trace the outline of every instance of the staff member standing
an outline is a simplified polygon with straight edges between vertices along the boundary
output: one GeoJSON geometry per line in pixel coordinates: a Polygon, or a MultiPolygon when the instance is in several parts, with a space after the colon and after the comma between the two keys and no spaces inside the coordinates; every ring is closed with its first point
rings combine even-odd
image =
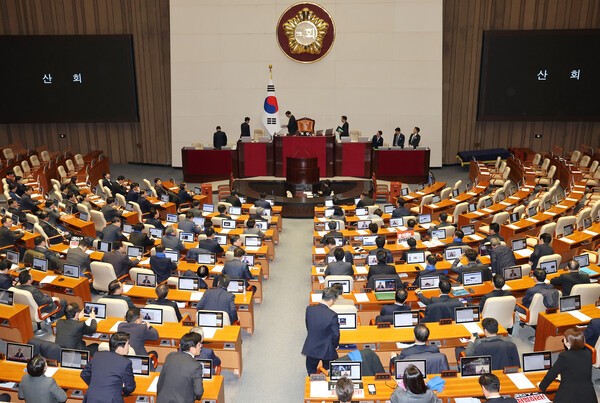
{"type": "Polygon", "coordinates": [[[419,133],[420,132],[420,128],[418,127],[414,127],[412,132],[409,138],[409,145],[416,149],[419,145],[421,137],[419,133]]]}
{"type": "Polygon", "coordinates": [[[249,117],[245,117],[244,121],[241,125],[241,133],[240,137],[250,137],[250,127],[249,125],[250,119],[249,117]]]}
{"type": "Polygon", "coordinates": [[[288,124],[283,126],[288,128],[288,135],[296,135],[296,134],[298,130],[298,126],[295,118],[290,111],[285,111],[285,116],[289,119],[288,124]]]}
{"type": "Polygon", "coordinates": [[[337,313],[330,309],[338,297],[338,293],[332,286],[323,291],[321,302],[316,305],[307,307],[306,312],[305,321],[308,333],[301,353],[306,356],[306,367],[308,375],[316,373],[319,361],[322,361],[324,369],[329,369],[330,362],[338,357],[337,348],[339,346],[340,332],[337,313]]]}
{"type": "Polygon", "coordinates": [[[393,146],[396,146],[401,148],[402,149],[404,148],[405,138],[405,136],[401,131],[400,127],[396,127],[393,140],[393,146]]]}
{"type": "Polygon", "coordinates": [[[338,131],[340,133],[340,137],[349,137],[349,125],[347,121],[347,116],[343,115],[341,118],[342,126],[337,126],[339,127],[335,130],[338,131]]]}
{"type": "Polygon", "coordinates": [[[227,145],[227,137],[226,133],[222,131],[220,126],[217,126],[216,129],[217,131],[214,133],[213,138],[213,145],[215,149],[221,149],[221,147],[223,147],[227,145]]]}
{"type": "Polygon", "coordinates": [[[378,130],[376,134],[372,137],[371,144],[373,149],[376,149],[380,147],[383,147],[383,142],[382,131],[380,130],[378,130]]]}

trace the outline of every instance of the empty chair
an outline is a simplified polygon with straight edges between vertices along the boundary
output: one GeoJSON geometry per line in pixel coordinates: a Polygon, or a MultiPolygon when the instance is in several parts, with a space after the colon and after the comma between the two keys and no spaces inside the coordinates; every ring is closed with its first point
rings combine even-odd
{"type": "Polygon", "coordinates": [[[566,217],[561,217],[557,220],[556,225],[555,234],[554,232],[554,237],[557,237],[564,236],[564,227],[567,226],[571,225],[575,226],[577,219],[575,216],[564,216],[566,217]]]}
{"type": "Polygon", "coordinates": [[[103,262],[93,261],[90,265],[91,270],[93,278],[93,282],[92,287],[98,291],[108,293],[108,286],[113,280],[117,279],[114,269],[112,264],[103,262]]]}
{"type": "Polygon", "coordinates": [[[539,171],[536,172],[540,174],[545,174],[548,169],[550,165],[550,159],[546,158],[544,158],[544,159],[541,166],[539,171]]]}
{"type": "Polygon", "coordinates": [[[47,150],[43,150],[40,154],[40,156],[43,162],[47,163],[50,162],[51,158],[49,152],[47,150]]]}
{"type": "Polygon", "coordinates": [[[579,228],[583,228],[584,226],[584,221],[586,218],[590,218],[591,216],[592,209],[590,207],[586,207],[579,211],[579,212],[576,217],[576,227],[579,228]]]}
{"type": "Polygon", "coordinates": [[[490,179],[490,184],[494,186],[503,186],[508,179],[509,176],[511,171],[510,167],[506,167],[499,177],[492,177],[491,181],[490,179]]]}
{"type": "Polygon", "coordinates": [[[463,202],[457,204],[451,216],[448,217],[448,221],[449,221],[455,224],[458,223],[458,217],[462,214],[467,212],[468,208],[468,204],[467,202],[463,202]]]}
{"type": "Polygon", "coordinates": [[[22,172],[21,166],[17,165],[16,164],[13,168],[13,172],[14,172],[16,176],[24,177],[23,170],[22,172]]]}
{"type": "Polygon", "coordinates": [[[582,306],[586,305],[590,305],[596,303],[600,298],[600,284],[596,283],[590,284],[577,284],[573,286],[569,295],[571,296],[576,295],[580,295],[581,301],[582,306]]]}
{"type": "Polygon", "coordinates": [[[118,206],[125,208],[127,203],[126,200],[125,196],[119,193],[116,193],[115,196],[116,201],[118,206]]]}
{"type": "Polygon", "coordinates": [[[41,165],[41,164],[37,155],[33,154],[35,155],[31,155],[30,158],[31,166],[35,169],[39,168],[41,165]]]}
{"type": "Polygon", "coordinates": [[[228,202],[220,201],[219,201],[217,205],[217,209],[219,205],[224,205],[226,207],[226,211],[229,211],[229,208],[232,207],[232,204],[228,202]]]}
{"type": "Polygon", "coordinates": [[[28,161],[27,160],[23,160],[21,163],[21,167],[24,174],[24,176],[30,176],[31,172],[31,168],[28,161]]]}
{"type": "Polygon", "coordinates": [[[38,224],[39,226],[39,219],[36,215],[28,213],[26,213],[26,217],[27,221],[34,224],[38,224]]]}
{"type": "Polygon", "coordinates": [[[587,168],[591,160],[591,159],[588,155],[584,155],[579,162],[578,166],[579,166],[580,169],[587,168]]]}
{"type": "Polygon", "coordinates": [[[453,189],[449,187],[447,187],[441,190],[440,195],[441,200],[444,200],[450,198],[451,194],[451,193],[453,189]]]}
{"type": "Polygon", "coordinates": [[[75,165],[76,164],[78,169],[81,169],[84,165],[85,167],[85,162],[83,156],[80,154],[76,154],[74,157],[75,161],[75,165]]]}
{"type": "Polygon", "coordinates": [[[510,296],[494,297],[488,298],[483,306],[482,315],[482,319],[490,317],[496,319],[500,325],[506,329],[512,328],[514,324],[514,311],[516,303],[516,297],[508,295],[510,296]]]}
{"type": "Polygon", "coordinates": [[[421,201],[419,206],[415,206],[410,209],[411,213],[420,214],[422,211],[424,205],[428,205],[432,203],[433,195],[429,194],[422,197],[421,201]]]}
{"type": "Polygon", "coordinates": [[[489,196],[484,196],[479,199],[477,203],[477,210],[485,208],[486,202],[486,201],[491,199],[491,197],[489,196]]]}
{"type": "Polygon", "coordinates": [[[579,150],[575,150],[571,155],[570,162],[573,164],[577,165],[577,163],[579,160],[581,156],[581,152],[579,150]]]}
{"type": "Polygon", "coordinates": [[[103,214],[99,211],[93,210],[90,211],[91,218],[94,223],[96,232],[99,233],[105,228],[107,224],[103,214]]]}
{"type": "Polygon", "coordinates": [[[66,184],[70,182],[70,178],[69,178],[65,169],[62,165],[60,165],[57,167],[57,171],[59,175],[61,183],[64,184],[66,184]]]}
{"type": "Polygon", "coordinates": [[[456,189],[460,190],[460,188],[462,184],[462,180],[457,180],[454,185],[452,189],[456,189]]]}
{"type": "Polygon", "coordinates": [[[532,166],[538,166],[541,160],[541,154],[537,153],[534,156],[532,163],[532,166]]]}
{"type": "Polygon", "coordinates": [[[133,209],[134,212],[137,213],[138,218],[138,222],[143,222],[143,217],[144,215],[141,209],[141,208],[137,202],[128,202],[132,205],[133,209]]]}
{"type": "Polygon", "coordinates": [[[60,311],[60,305],[59,301],[53,300],[54,308],[49,312],[45,313],[41,312],[42,307],[38,306],[33,296],[29,291],[23,290],[13,287],[8,289],[14,293],[14,303],[27,306],[29,309],[30,317],[37,327],[35,334],[36,336],[40,336],[46,334],[46,330],[42,329],[41,325],[46,319],[60,311]]]}
{"type": "Polygon", "coordinates": [[[554,176],[556,172],[556,167],[557,166],[553,165],[549,168],[547,175],[545,176],[539,177],[535,179],[535,183],[542,185],[548,186],[550,184],[554,182],[554,176]]]}
{"type": "Polygon", "coordinates": [[[13,160],[15,157],[15,155],[12,149],[10,148],[4,148],[3,151],[4,158],[7,160],[13,160]]]}
{"type": "Polygon", "coordinates": [[[106,316],[109,317],[124,318],[128,310],[128,305],[126,301],[120,299],[104,298],[100,298],[97,303],[106,304],[106,316]]]}
{"type": "Polygon", "coordinates": [[[335,304],[333,305],[332,305],[331,309],[338,314],[350,313],[354,313],[356,314],[358,313],[358,309],[355,305],[343,304],[335,304]]]}
{"type": "Polygon", "coordinates": [[[65,162],[65,166],[67,167],[67,171],[68,170],[70,175],[72,175],[76,173],[76,169],[74,164],[72,160],[71,159],[67,159],[65,162]]]}

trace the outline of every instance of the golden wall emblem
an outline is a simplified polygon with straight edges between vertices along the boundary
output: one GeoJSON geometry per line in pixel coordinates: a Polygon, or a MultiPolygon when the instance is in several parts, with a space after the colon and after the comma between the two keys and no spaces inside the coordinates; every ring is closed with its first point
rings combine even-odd
{"type": "Polygon", "coordinates": [[[290,51],[295,54],[307,53],[314,54],[320,54],[323,47],[323,41],[329,28],[329,24],[322,19],[317,17],[309,8],[304,8],[292,18],[283,24],[283,29],[285,34],[288,39],[290,51]]]}

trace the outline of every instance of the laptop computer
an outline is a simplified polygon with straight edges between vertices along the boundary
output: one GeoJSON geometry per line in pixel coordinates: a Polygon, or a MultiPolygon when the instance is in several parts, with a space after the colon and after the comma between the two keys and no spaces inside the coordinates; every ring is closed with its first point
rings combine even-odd
{"type": "Polygon", "coordinates": [[[478,306],[468,306],[466,307],[454,307],[454,320],[456,324],[468,323],[473,322],[480,322],[480,312],[478,306]]]}
{"type": "Polygon", "coordinates": [[[221,223],[221,227],[228,230],[235,229],[236,227],[236,221],[234,220],[223,219],[221,223]]]}
{"type": "Polygon", "coordinates": [[[402,187],[401,190],[401,196],[407,196],[409,193],[410,189],[407,187],[402,187]]]}
{"type": "Polygon", "coordinates": [[[99,250],[102,252],[107,253],[111,251],[112,249],[112,243],[110,242],[99,241],[99,250]]]}
{"type": "Polygon", "coordinates": [[[479,376],[486,373],[491,373],[491,369],[492,357],[488,355],[489,356],[481,356],[461,357],[459,366],[461,375],[461,377],[479,376]]]}
{"type": "Polygon", "coordinates": [[[579,295],[575,295],[571,296],[561,297],[559,301],[559,306],[560,312],[567,312],[581,309],[581,296],[579,295]]]}
{"type": "Polygon", "coordinates": [[[210,204],[202,204],[201,210],[205,213],[213,213],[214,211],[214,205],[210,204]]]}
{"type": "Polygon", "coordinates": [[[572,224],[568,224],[570,225],[565,225],[563,228],[563,236],[566,237],[572,235],[574,231],[574,225],[572,224]]]}
{"type": "Polygon", "coordinates": [[[8,250],[6,252],[6,260],[10,261],[12,264],[11,269],[17,268],[19,264],[19,254],[20,253],[8,250]]]}
{"type": "Polygon", "coordinates": [[[79,278],[80,276],[80,266],[76,265],[64,264],[63,267],[63,275],[67,277],[74,278],[79,278]]]}
{"type": "Polygon", "coordinates": [[[351,292],[350,285],[350,280],[343,280],[341,279],[337,280],[333,280],[329,279],[328,281],[327,279],[327,287],[331,287],[336,284],[338,284],[342,285],[343,293],[347,294],[351,292]]]}
{"type": "Polygon", "coordinates": [[[357,230],[365,230],[369,229],[370,223],[371,225],[371,220],[359,220],[361,221],[357,221],[357,230]]]}
{"type": "Polygon", "coordinates": [[[263,231],[267,231],[268,229],[269,223],[265,221],[256,221],[254,226],[262,230],[263,231]]]}
{"type": "Polygon", "coordinates": [[[7,290],[3,289],[0,289],[0,304],[11,306],[14,304],[14,292],[12,291],[7,290]]]}
{"type": "Polygon", "coordinates": [[[242,214],[242,207],[230,206],[228,210],[228,213],[233,216],[238,216],[242,214]]]}
{"type": "Polygon", "coordinates": [[[431,234],[432,238],[443,239],[447,238],[446,237],[446,230],[442,228],[439,229],[433,230],[432,229],[431,234]]]}
{"type": "Polygon", "coordinates": [[[177,251],[165,250],[165,257],[169,258],[172,262],[177,263],[178,263],[179,259],[179,252],[177,251]]]}
{"type": "Polygon", "coordinates": [[[123,223],[122,232],[126,234],[131,234],[133,231],[133,227],[132,225],[127,223],[123,223]]]}
{"type": "Polygon", "coordinates": [[[369,254],[368,256],[367,254],[366,264],[369,266],[377,265],[378,263],[377,257],[376,254],[369,254]]]}
{"type": "Polygon", "coordinates": [[[558,270],[558,263],[555,259],[551,261],[547,261],[542,263],[539,263],[539,268],[543,270],[548,274],[556,273],[558,270]]]}
{"type": "Polygon", "coordinates": [[[66,368],[80,370],[84,369],[87,364],[89,360],[89,352],[84,350],[71,349],[65,348],[61,348],[60,368],[66,368]]]}
{"type": "Polygon", "coordinates": [[[169,201],[169,195],[167,194],[162,194],[160,198],[161,202],[166,203],[170,202],[169,201]]]}
{"type": "Polygon", "coordinates": [[[136,284],[137,286],[148,287],[156,287],[156,274],[137,273],[136,280],[136,284]]]}
{"type": "Polygon", "coordinates": [[[246,290],[245,287],[245,281],[242,279],[231,279],[229,284],[227,288],[227,292],[228,291],[235,294],[244,294],[246,290]]]}
{"type": "Polygon", "coordinates": [[[405,371],[408,366],[413,365],[418,368],[421,373],[424,377],[427,375],[426,368],[427,370],[426,360],[394,360],[394,372],[396,380],[402,380],[404,376],[405,371]]]}
{"type": "Polygon", "coordinates": [[[216,255],[211,253],[198,253],[197,258],[197,263],[202,264],[210,265],[214,265],[216,261],[216,255]]]}
{"type": "Polygon", "coordinates": [[[198,278],[188,277],[179,277],[178,279],[178,283],[177,288],[180,290],[197,291],[199,288],[199,283],[198,278]]]}
{"type": "Polygon", "coordinates": [[[550,369],[552,367],[551,356],[551,351],[537,351],[539,352],[523,353],[522,356],[522,368],[523,372],[545,371],[550,369]]]}
{"type": "Polygon", "coordinates": [[[394,300],[397,286],[397,279],[392,277],[388,278],[378,278],[374,280],[375,298],[379,301],[394,300]]]}
{"type": "Polygon", "coordinates": [[[522,278],[522,267],[520,266],[511,266],[503,269],[503,276],[506,281],[513,280],[517,280],[522,278]]]}
{"type": "Polygon", "coordinates": [[[85,212],[80,212],[79,217],[80,220],[85,221],[89,221],[89,213],[85,212]]]}
{"type": "Polygon", "coordinates": [[[241,256],[241,260],[242,262],[246,262],[249,267],[254,267],[255,257],[256,256],[249,254],[241,256]]]}
{"type": "Polygon", "coordinates": [[[223,328],[224,324],[223,317],[223,312],[217,311],[206,311],[202,310],[197,312],[197,322],[198,326],[204,327],[217,328],[223,328]]]}
{"type": "Polygon", "coordinates": [[[134,211],[134,207],[132,203],[131,202],[127,202],[125,206],[125,210],[128,212],[132,212],[134,211]]]}
{"type": "Polygon", "coordinates": [[[163,324],[163,313],[162,309],[148,308],[140,308],[140,315],[143,321],[151,324],[155,324],[159,325],[163,324]]]}
{"type": "Polygon", "coordinates": [[[223,246],[227,245],[227,235],[223,234],[214,234],[214,239],[216,240],[219,245],[223,246]]]}
{"type": "Polygon", "coordinates": [[[363,236],[362,239],[362,245],[365,246],[376,246],[376,243],[377,235],[370,235],[366,236],[363,236]]]}
{"type": "Polygon", "coordinates": [[[511,246],[512,250],[522,256],[530,256],[533,252],[533,250],[527,248],[526,238],[519,238],[517,239],[513,239],[511,242],[511,246]]]}
{"type": "Polygon", "coordinates": [[[468,212],[473,212],[477,210],[477,207],[475,203],[471,203],[469,204],[468,205],[468,212]]]}
{"type": "Polygon", "coordinates": [[[205,219],[204,217],[193,217],[193,219],[192,219],[195,224],[200,227],[204,227],[205,219]]]}
{"type": "Polygon", "coordinates": [[[462,231],[465,236],[472,235],[475,233],[475,226],[473,225],[463,225],[465,226],[461,226],[460,230],[462,231]]]}
{"type": "Polygon", "coordinates": [[[512,223],[516,222],[520,220],[520,215],[517,211],[517,213],[511,213],[509,217],[510,223],[512,223]]]}
{"type": "Polygon", "coordinates": [[[166,214],[166,222],[169,223],[176,223],[178,222],[178,218],[177,214],[166,214]]]}
{"type": "Polygon", "coordinates": [[[32,269],[40,271],[47,272],[48,268],[48,261],[47,259],[39,258],[34,257],[32,261],[32,269]]]}
{"type": "Polygon", "coordinates": [[[362,389],[362,363],[358,361],[332,361],[330,364],[329,376],[330,376],[329,388],[335,388],[335,385],[340,378],[345,377],[350,380],[355,384],[355,388],[362,389]]]}
{"type": "Polygon", "coordinates": [[[466,271],[462,273],[462,280],[463,286],[470,286],[483,284],[483,271],[481,270],[475,270],[473,271],[466,271]]]}
{"type": "Polygon", "coordinates": [[[434,195],[432,198],[432,203],[439,203],[441,201],[441,197],[438,195],[434,195]]]}
{"type": "Polygon", "coordinates": [[[150,357],[146,356],[130,355],[124,355],[131,361],[132,365],[133,373],[134,375],[147,376],[150,374],[150,366],[151,364],[150,357]]]}
{"type": "Polygon", "coordinates": [[[579,263],[579,267],[581,268],[588,267],[590,263],[589,260],[589,255],[587,254],[581,254],[583,255],[574,256],[573,259],[579,263]]]}
{"type": "Polygon", "coordinates": [[[439,288],[440,275],[420,275],[419,278],[419,288],[422,290],[432,289],[436,289],[439,288]]]}
{"type": "Polygon", "coordinates": [[[260,237],[256,236],[246,236],[244,239],[244,245],[247,247],[259,247],[262,245],[262,241],[260,237]]]}
{"type": "Polygon", "coordinates": [[[340,330],[355,330],[357,327],[357,314],[355,313],[338,313],[338,318],[339,326],[340,330]]]}
{"type": "Polygon", "coordinates": [[[144,248],[143,247],[135,246],[128,246],[127,249],[127,255],[129,258],[133,258],[137,259],[141,258],[144,252],[144,248]]]}
{"type": "Polygon", "coordinates": [[[181,232],[180,234],[179,232],[179,240],[182,242],[193,243],[194,241],[194,233],[181,232]]]}
{"type": "Polygon", "coordinates": [[[422,214],[418,216],[418,220],[419,224],[423,225],[424,224],[428,224],[432,222],[432,219],[431,214],[422,214]]]}
{"type": "Polygon", "coordinates": [[[150,228],[149,231],[151,237],[157,239],[161,238],[163,235],[163,230],[159,228],[150,228]]]}
{"type": "Polygon", "coordinates": [[[326,199],[325,200],[325,207],[333,207],[334,205],[333,199],[329,198],[328,198],[326,199]]]}
{"type": "Polygon", "coordinates": [[[419,315],[419,311],[416,310],[412,311],[398,311],[394,312],[393,317],[393,325],[395,328],[406,327],[412,327],[418,325],[420,320],[419,315]]]}
{"type": "Polygon", "coordinates": [[[406,262],[408,264],[416,264],[425,263],[425,251],[418,251],[414,252],[406,252],[407,259],[406,262]]]}
{"type": "Polygon", "coordinates": [[[91,312],[93,311],[94,312],[97,319],[105,319],[106,317],[106,305],[102,303],[85,302],[84,305],[84,316],[89,317],[91,312]]]}
{"type": "Polygon", "coordinates": [[[453,189],[452,192],[452,197],[455,198],[459,196],[460,190],[458,189],[453,189]]]}
{"type": "Polygon", "coordinates": [[[404,226],[403,218],[401,217],[397,217],[399,218],[390,218],[390,227],[396,228],[404,226]]]}
{"type": "Polygon", "coordinates": [[[324,210],[324,216],[325,218],[329,218],[334,215],[335,211],[334,209],[330,208],[324,210]]]}
{"type": "Polygon", "coordinates": [[[533,206],[528,208],[527,213],[529,217],[535,216],[537,213],[537,207],[535,206],[533,206]]]}
{"type": "Polygon", "coordinates": [[[31,359],[33,355],[33,345],[13,342],[6,342],[6,360],[8,361],[19,362],[24,363],[31,359]]]}
{"type": "Polygon", "coordinates": [[[203,381],[211,380],[212,379],[213,359],[196,358],[196,362],[197,361],[202,364],[202,377],[203,381]]]}
{"type": "Polygon", "coordinates": [[[493,202],[491,198],[488,198],[484,200],[484,207],[486,208],[490,208],[488,207],[492,206],[493,202]]]}
{"type": "Polygon", "coordinates": [[[383,206],[383,213],[386,214],[391,214],[395,208],[394,205],[388,204],[387,204],[383,206]]]}
{"type": "Polygon", "coordinates": [[[446,249],[445,248],[444,255],[445,260],[449,261],[453,261],[461,258],[463,252],[461,247],[450,247],[446,249]]]}

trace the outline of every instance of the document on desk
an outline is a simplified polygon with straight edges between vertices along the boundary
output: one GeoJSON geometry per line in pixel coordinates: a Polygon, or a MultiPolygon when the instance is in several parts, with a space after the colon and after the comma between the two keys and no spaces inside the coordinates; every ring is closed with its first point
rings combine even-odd
{"type": "Polygon", "coordinates": [[[514,373],[510,374],[506,374],[516,387],[521,390],[524,389],[534,389],[536,388],[534,384],[528,379],[524,373],[514,373]]]}
{"type": "Polygon", "coordinates": [[[149,386],[147,390],[147,392],[152,393],[156,393],[157,391],[157,386],[159,378],[158,376],[154,378],[154,379],[149,386]]]}
{"type": "Polygon", "coordinates": [[[459,203],[460,201],[459,199],[453,198],[449,200],[455,203],[459,203]]]}
{"type": "Polygon", "coordinates": [[[355,269],[356,269],[356,273],[362,275],[368,274],[368,269],[364,266],[356,266],[355,269]]]}
{"type": "Polygon", "coordinates": [[[479,241],[483,239],[484,238],[476,234],[472,234],[468,236],[470,237],[469,238],[476,241],[479,241]]]}
{"type": "Polygon", "coordinates": [[[320,293],[312,293],[311,296],[311,302],[316,303],[320,302],[322,299],[322,294],[320,293]]]}
{"type": "Polygon", "coordinates": [[[532,218],[528,218],[525,220],[533,223],[538,223],[539,221],[539,220],[532,218]]]}
{"type": "Polygon", "coordinates": [[[323,255],[327,253],[324,248],[315,248],[315,254],[322,255],[323,255]]]}
{"type": "Polygon", "coordinates": [[[330,396],[330,392],[328,388],[328,382],[326,381],[311,381],[310,384],[310,397],[328,397],[330,396]]]}
{"type": "Polygon", "coordinates": [[[357,230],[357,233],[360,235],[366,235],[370,234],[370,231],[362,230],[357,230]]]}
{"type": "Polygon", "coordinates": [[[513,224],[510,224],[505,226],[508,227],[510,229],[516,230],[520,228],[518,226],[513,224]]]}
{"type": "Polygon", "coordinates": [[[481,334],[483,334],[483,330],[481,328],[478,323],[474,322],[471,322],[467,323],[463,323],[463,325],[467,330],[470,334],[476,333],[481,334]]]}
{"type": "Polygon", "coordinates": [[[133,285],[127,284],[123,284],[122,289],[123,287],[123,293],[128,293],[133,287],[133,285]]]}
{"type": "Polygon", "coordinates": [[[318,236],[322,237],[328,233],[325,231],[317,231],[318,235],[318,236]]]}
{"type": "Polygon", "coordinates": [[[255,252],[259,251],[260,247],[253,247],[247,246],[246,245],[245,250],[251,252],[255,252]]]}
{"type": "Polygon", "coordinates": [[[205,292],[193,291],[190,294],[190,301],[194,301],[195,302],[200,301],[204,293],[205,292]]]}
{"type": "Polygon", "coordinates": [[[571,244],[576,242],[576,241],[569,238],[564,237],[560,239],[563,240],[561,241],[571,244]]]}
{"type": "Polygon", "coordinates": [[[215,336],[217,328],[213,327],[202,327],[204,336],[204,338],[211,339],[213,339],[215,336]]]}
{"type": "Polygon", "coordinates": [[[593,236],[597,236],[598,234],[599,233],[589,230],[585,229],[587,230],[582,231],[586,234],[593,236]]]}
{"type": "Polygon", "coordinates": [[[14,382],[0,382],[0,388],[5,389],[13,389],[16,385],[16,383],[14,382]]]}
{"type": "Polygon", "coordinates": [[[587,315],[584,314],[580,311],[579,311],[576,310],[567,312],[577,319],[583,322],[587,322],[591,321],[592,318],[587,315]]]}
{"type": "Polygon", "coordinates": [[[388,226],[387,231],[391,233],[397,232],[397,229],[393,227],[389,227],[388,226]]]}
{"type": "Polygon", "coordinates": [[[468,398],[455,398],[454,401],[456,403],[481,403],[481,401],[479,399],[471,397],[466,397],[468,398]]]}
{"type": "Polygon", "coordinates": [[[430,206],[428,207],[435,209],[439,207],[435,204],[433,203],[432,203],[428,205],[430,206]]]}
{"type": "Polygon", "coordinates": [[[216,272],[221,273],[224,268],[224,265],[216,265],[210,270],[216,272]]]}
{"type": "Polygon", "coordinates": [[[230,234],[228,233],[232,230],[228,229],[222,229],[218,232],[221,234],[230,234]]]}
{"type": "Polygon", "coordinates": [[[96,251],[92,250],[86,250],[85,253],[89,255],[90,255],[96,251]]]}
{"type": "Polygon", "coordinates": [[[55,276],[49,275],[47,275],[38,283],[43,284],[49,284],[53,282],[58,276],[54,275],[55,276]]]}
{"type": "Polygon", "coordinates": [[[119,323],[120,324],[125,322],[123,321],[116,321],[118,322],[114,322],[116,323],[111,327],[110,332],[117,332],[118,330],[119,323]]]}
{"type": "Polygon", "coordinates": [[[524,249],[514,252],[520,256],[525,257],[529,257],[533,252],[533,250],[531,249],[524,249]]]}
{"type": "Polygon", "coordinates": [[[47,368],[44,374],[47,377],[53,377],[56,372],[58,371],[59,367],[47,367],[47,368]]]}
{"type": "Polygon", "coordinates": [[[325,217],[320,217],[319,216],[318,221],[323,222],[325,222],[329,220],[325,217]]]}
{"type": "Polygon", "coordinates": [[[139,262],[139,265],[149,265],[149,261],[150,259],[148,258],[146,259],[144,259],[139,262]]]}
{"type": "Polygon", "coordinates": [[[368,302],[369,300],[368,295],[365,293],[355,293],[354,295],[356,302],[361,303],[368,302]]]}
{"type": "Polygon", "coordinates": [[[492,213],[493,211],[493,210],[488,208],[484,208],[483,210],[482,208],[482,211],[488,213],[492,213]]]}

